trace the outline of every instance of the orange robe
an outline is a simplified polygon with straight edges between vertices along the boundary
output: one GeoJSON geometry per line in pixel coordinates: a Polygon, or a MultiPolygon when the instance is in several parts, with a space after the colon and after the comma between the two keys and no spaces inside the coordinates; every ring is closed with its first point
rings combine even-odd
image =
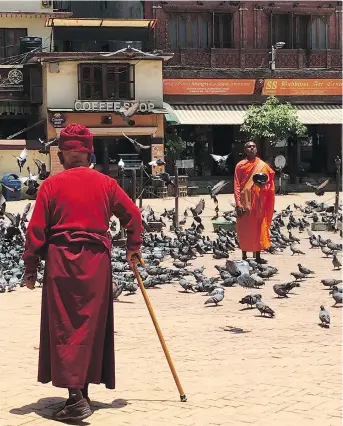
{"type": "Polygon", "coordinates": [[[274,176],[275,172],[265,163],[257,157],[251,161],[246,159],[239,162],[236,166],[234,180],[234,193],[236,206],[245,208],[245,214],[241,217],[237,218],[237,230],[240,247],[242,251],[256,252],[269,248],[271,244],[269,230],[273,216],[275,197],[274,176]],[[252,175],[259,172],[265,173],[269,176],[267,183],[263,189],[252,183],[252,175]]]}

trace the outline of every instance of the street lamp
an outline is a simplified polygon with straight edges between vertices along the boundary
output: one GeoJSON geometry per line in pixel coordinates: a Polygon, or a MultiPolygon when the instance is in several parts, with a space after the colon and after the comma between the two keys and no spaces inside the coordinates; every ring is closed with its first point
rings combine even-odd
{"type": "Polygon", "coordinates": [[[276,52],[278,49],[282,49],[285,45],[285,42],[283,42],[279,41],[281,42],[276,42],[275,45],[272,45],[271,50],[272,48],[271,52],[269,52],[271,55],[271,61],[269,61],[270,69],[273,71],[275,71],[276,59],[276,52]]]}

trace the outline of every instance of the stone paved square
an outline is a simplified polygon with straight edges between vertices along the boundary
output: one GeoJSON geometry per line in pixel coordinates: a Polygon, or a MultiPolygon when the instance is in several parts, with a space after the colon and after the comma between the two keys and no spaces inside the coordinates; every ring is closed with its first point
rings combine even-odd
{"type": "MultiPolygon", "coordinates": [[[[90,385],[90,394],[95,412],[84,424],[94,425],[143,426],[205,426],[216,425],[301,426],[314,425],[337,426],[342,424],[342,377],[341,373],[342,321],[342,306],[332,308],[333,301],[319,280],[326,278],[341,278],[341,271],[333,271],[331,258],[324,258],[319,249],[310,249],[307,233],[296,234],[301,240],[300,248],[306,252],[306,256],[292,256],[288,247],[282,254],[265,255],[270,264],[279,268],[279,273],[270,279],[262,290],[263,300],[277,312],[274,319],[260,317],[256,309],[246,310],[238,301],[250,291],[237,286],[226,289],[222,307],[205,307],[203,293],[189,294],[181,293],[178,282],[147,291],[188,399],[187,403],[180,403],[178,393],[141,294],[121,297],[115,305],[116,391],[110,391],[101,386],[90,385]],[[285,299],[276,298],[272,288],[273,284],[290,280],[290,271],[296,271],[298,261],[315,272],[314,278],[308,278],[285,299]],[[325,330],[318,326],[318,312],[322,303],[331,313],[331,327],[325,330]],[[243,333],[230,333],[230,327],[241,328],[243,333]]],[[[0,426],[40,426],[52,424],[49,415],[64,402],[66,391],[36,382],[38,355],[41,288],[30,291],[22,287],[15,292],[0,294],[0,360],[0,426]]],[[[302,204],[313,197],[311,193],[276,197],[276,210],[280,209],[292,203],[302,204]]],[[[215,264],[224,265],[226,260],[213,261],[212,255],[208,254],[194,261],[194,266],[206,265],[205,274],[216,275],[215,264]]],[[[173,199],[144,201],[160,212],[173,206],[173,199]]],[[[206,230],[212,237],[210,219],[214,214],[211,200],[206,195],[205,224],[206,230]]],[[[219,204],[221,211],[230,209],[231,195],[219,195],[219,204]]],[[[180,212],[198,201],[200,197],[180,198],[180,212]]],[[[25,202],[8,203],[8,211],[21,211],[25,202]]],[[[336,242],[340,241],[339,234],[321,232],[336,242]]],[[[322,200],[332,203],[334,194],[326,193],[322,200]]],[[[230,257],[238,260],[241,253],[237,250],[230,257]]]]}

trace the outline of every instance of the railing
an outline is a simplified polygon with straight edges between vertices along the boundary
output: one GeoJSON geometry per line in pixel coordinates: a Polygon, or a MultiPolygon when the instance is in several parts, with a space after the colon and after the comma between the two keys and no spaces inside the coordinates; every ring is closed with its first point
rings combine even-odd
{"type": "MultiPolygon", "coordinates": [[[[174,51],[174,58],[166,63],[167,66],[179,65],[180,66],[191,66],[209,68],[230,68],[245,69],[268,68],[270,58],[269,49],[221,49],[217,48],[209,49],[195,49],[187,48],[174,51]]],[[[302,49],[294,50],[278,50],[276,58],[276,69],[300,69],[304,68],[329,69],[335,68],[342,69],[342,55],[341,50],[337,49],[331,50],[306,50],[302,49]]]]}

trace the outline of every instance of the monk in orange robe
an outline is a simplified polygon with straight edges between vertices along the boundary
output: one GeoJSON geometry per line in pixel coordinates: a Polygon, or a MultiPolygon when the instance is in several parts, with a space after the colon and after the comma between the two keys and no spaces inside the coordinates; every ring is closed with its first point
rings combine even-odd
{"type": "Polygon", "coordinates": [[[234,193],[236,206],[237,220],[237,229],[239,244],[242,251],[243,260],[247,259],[247,252],[253,252],[258,263],[266,263],[266,261],[260,257],[260,252],[270,247],[271,243],[269,230],[272,220],[275,199],[274,176],[275,172],[267,164],[257,157],[257,150],[255,142],[246,142],[245,149],[246,158],[238,163],[235,169],[234,184],[234,193]],[[267,183],[256,185],[253,181],[253,176],[258,173],[265,173],[268,177],[267,183]]]}

